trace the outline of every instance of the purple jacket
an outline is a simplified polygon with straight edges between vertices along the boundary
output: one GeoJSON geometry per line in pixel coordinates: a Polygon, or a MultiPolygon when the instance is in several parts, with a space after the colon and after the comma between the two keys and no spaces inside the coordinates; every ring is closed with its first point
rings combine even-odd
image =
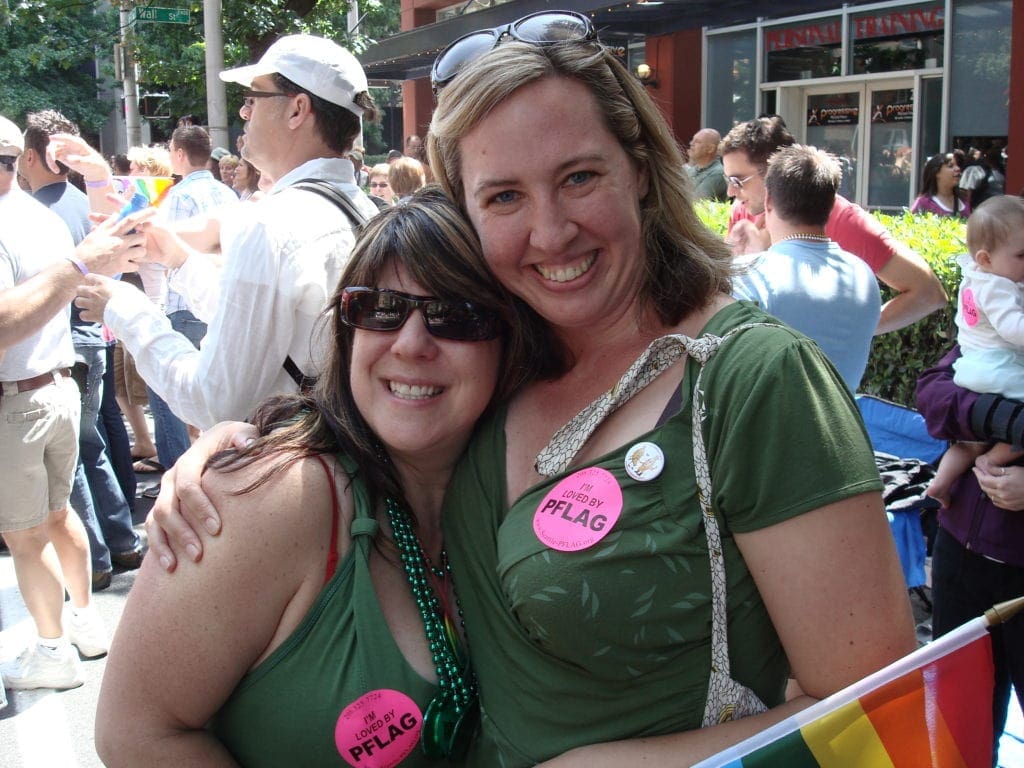
{"type": "MultiPolygon", "coordinates": [[[[1024,567],[1024,511],[1007,511],[994,506],[980,488],[972,472],[968,471],[954,484],[951,493],[951,507],[939,510],[938,521],[944,529],[969,550],[1017,567],[1024,567]]],[[[926,371],[918,381],[916,391],[916,407],[923,414],[930,434],[938,439],[971,441],[986,438],[971,431],[970,409],[979,396],[954,384],[952,364],[961,354],[957,345],[936,366],[926,371]]]]}

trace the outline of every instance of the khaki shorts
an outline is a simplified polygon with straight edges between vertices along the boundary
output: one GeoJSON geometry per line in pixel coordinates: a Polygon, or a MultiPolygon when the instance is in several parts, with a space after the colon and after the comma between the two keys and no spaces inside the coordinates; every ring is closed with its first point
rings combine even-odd
{"type": "Polygon", "coordinates": [[[56,382],[28,392],[0,396],[0,486],[3,490],[0,500],[0,532],[25,530],[42,524],[50,512],[67,508],[78,457],[78,443],[80,420],[80,393],[73,379],[58,375],[56,382]]]}
{"type": "Polygon", "coordinates": [[[128,405],[147,405],[148,397],[146,383],[138,372],[133,358],[120,341],[116,345],[114,352],[115,395],[125,400],[128,405]]]}

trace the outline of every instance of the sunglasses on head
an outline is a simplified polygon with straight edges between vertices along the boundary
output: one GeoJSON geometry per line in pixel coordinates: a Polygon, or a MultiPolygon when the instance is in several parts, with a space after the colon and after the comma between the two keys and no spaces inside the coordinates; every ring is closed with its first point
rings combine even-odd
{"type": "Polygon", "coordinates": [[[469,301],[449,300],[418,296],[396,291],[363,287],[345,287],[342,294],[341,319],[346,325],[363,330],[391,332],[399,330],[414,310],[421,311],[424,325],[433,337],[459,341],[484,341],[499,337],[502,328],[501,321],[495,313],[480,307],[469,301]]]}
{"type": "Polygon", "coordinates": [[[585,42],[596,40],[597,34],[593,24],[586,16],[571,11],[542,11],[525,16],[509,24],[489,29],[475,31],[455,40],[438,55],[432,67],[431,82],[435,94],[459,74],[465,67],[491,50],[506,38],[537,45],[544,45],[562,42],[585,42]]]}
{"type": "Polygon", "coordinates": [[[8,172],[14,172],[17,160],[17,156],[0,155],[0,167],[1,167],[8,172]]]}

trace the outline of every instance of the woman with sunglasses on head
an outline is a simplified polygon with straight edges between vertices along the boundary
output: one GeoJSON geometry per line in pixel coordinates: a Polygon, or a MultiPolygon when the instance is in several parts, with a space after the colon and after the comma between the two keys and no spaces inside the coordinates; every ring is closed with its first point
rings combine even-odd
{"type": "Polygon", "coordinates": [[[922,172],[922,181],[919,193],[910,210],[914,213],[932,213],[939,216],[959,216],[965,219],[970,216],[971,210],[970,204],[960,199],[958,192],[958,184],[961,174],[961,170],[952,153],[940,153],[928,159],[922,172]]]}
{"type": "MultiPolygon", "coordinates": [[[[502,284],[543,318],[560,346],[558,373],[527,383],[479,427],[447,493],[444,528],[480,686],[481,732],[469,756],[472,765],[691,765],[911,651],[916,646],[906,590],[884,512],[873,456],[850,394],[813,343],[730,296],[731,255],[695,216],[679,150],[656,105],[612,53],[599,44],[588,19],[570,12],[546,12],[459,39],[439,56],[433,71],[438,100],[428,140],[431,167],[475,227],[490,267],[502,284]],[[783,702],[790,673],[805,693],[783,702]]],[[[173,509],[169,488],[159,520],[177,542],[198,545],[173,509]]],[[[212,509],[192,493],[191,522],[210,519],[212,509]]],[[[151,525],[151,546],[171,558],[160,530],[151,525]]]]}
{"type": "Polygon", "coordinates": [[[424,766],[456,761],[474,727],[476,689],[459,624],[459,598],[449,572],[440,529],[441,501],[452,470],[480,414],[530,374],[536,335],[523,336],[513,304],[489,275],[472,230],[444,195],[427,191],[372,219],[358,240],[331,309],[333,342],[324,375],[310,393],[265,401],[254,418],[260,437],[245,449],[223,452],[212,461],[202,483],[224,517],[223,535],[207,547],[203,563],[170,576],[152,558],[146,562],[129,597],[108,662],[97,717],[97,749],[107,765],[323,765],[424,766]],[[466,718],[460,742],[451,742],[449,724],[466,718]]]}

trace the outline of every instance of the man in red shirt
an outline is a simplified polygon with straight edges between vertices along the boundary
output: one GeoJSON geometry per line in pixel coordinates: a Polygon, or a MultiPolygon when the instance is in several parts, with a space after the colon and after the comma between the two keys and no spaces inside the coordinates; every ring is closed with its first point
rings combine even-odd
{"type": "MultiPolygon", "coordinates": [[[[893,290],[895,296],[883,305],[876,335],[905,327],[946,305],[948,299],[939,281],[925,261],[905,244],[897,240],[872,216],[859,206],[838,195],[826,226],[826,234],[846,251],[854,254],[866,262],[879,280],[893,290]]],[[[764,224],[764,179],[768,158],[778,149],[796,142],[780,117],[765,117],[737,124],[721,142],[719,149],[728,186],[728,193],[734,200],[726,239],[737,255],[764,251],[772,244],[764,224]]]]}

